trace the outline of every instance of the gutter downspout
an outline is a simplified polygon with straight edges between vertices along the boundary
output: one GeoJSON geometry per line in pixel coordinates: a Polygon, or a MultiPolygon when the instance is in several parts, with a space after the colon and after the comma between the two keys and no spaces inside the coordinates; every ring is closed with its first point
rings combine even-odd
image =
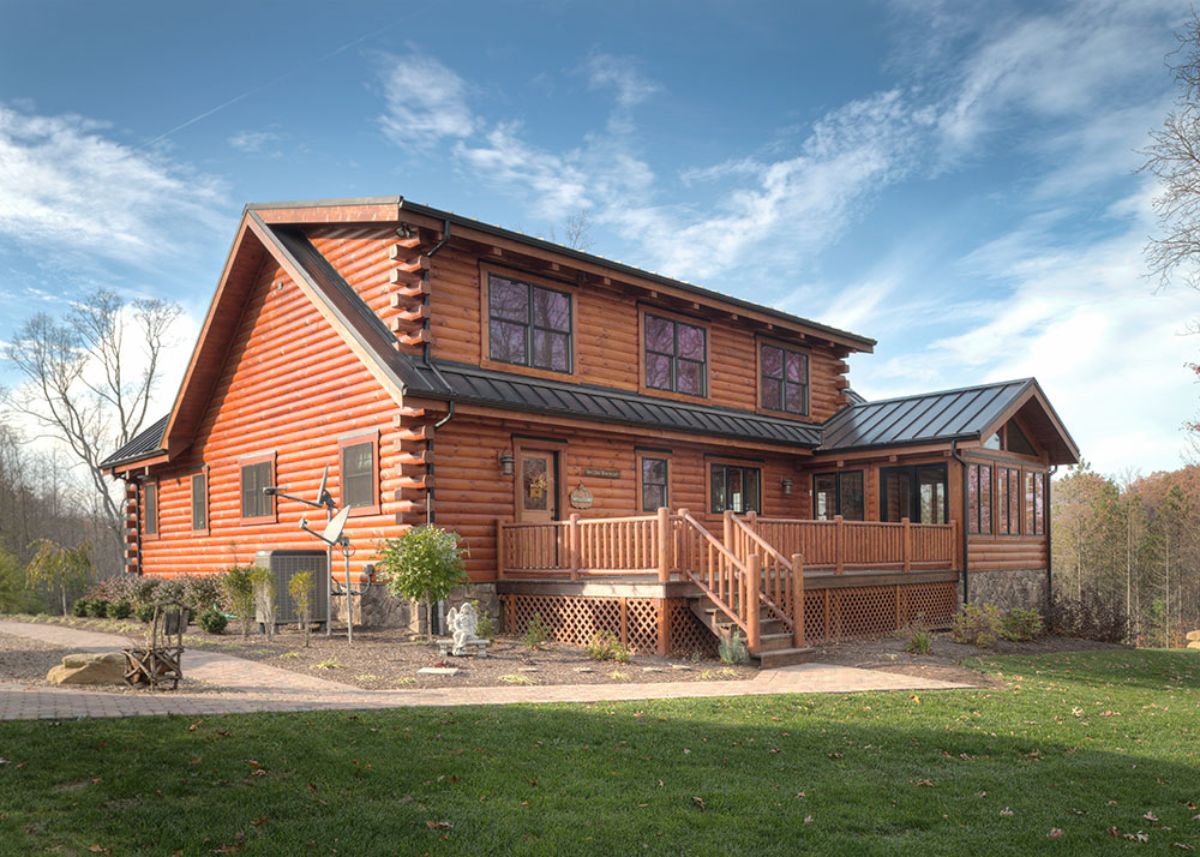
{"type": "Polygon", "coordinates": [[[1047,473],[1044,485],[1044,513],[1045,517],[1046,551],[1047,573],[1046,571],[1047,587],[1046,605],[1048,613],[1053,603],[1053,561],[1052,547],[1053,543],[1051,531],[1052,521],[1051,492],[1051,482],[1053,477],[1057,472],[1060,466],[1054,465],[1047,473]]]}
{"type": "Polygon", "coordinates": [[[950,450],[952,458],[960,464],[962,475],[962,513],[961,517],[962,531],[962,546],[963,566],[961,571],[962,575],[962,602],[964,606],[968,603],[969,595],[969,507],[968,463],[961,456],[958,451],[958,438],[952,440],[950,450]]]}

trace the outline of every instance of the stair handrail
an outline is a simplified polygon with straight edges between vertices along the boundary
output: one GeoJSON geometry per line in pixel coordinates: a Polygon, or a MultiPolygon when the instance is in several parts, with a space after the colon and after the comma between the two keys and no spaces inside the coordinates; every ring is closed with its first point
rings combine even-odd
{"type": "MultiPolygon", "coordinates": [[[[782,568],[786,570],[787,574],[794,577],[795,570],[791,561],[758,534],[746,521],[735,514],[729,513],[729,517],[736,528],[782,568]]],[[[792,619],[785,609],[780,606],[759,586],[759,599],[774,616],[785,624],[790,631],[793,627],[792,619]]]]}
{"type": "MultiPolygon", "coordinates": [[[[745,633],[752,649],[758,645],[757,627],[751,629],[751,614],[756,620],[758,615],[757,607],[745,617],[740,616],[738,610],[724,601],[715,590],[708,586],[697,569],[683,568],[680,570],[708,597],[710,601],[745,633]]],[[[702,536],[705,541],[722,557],[727,561],[740,587],[744,587],[752,579],[748,568],[728,547],[710,533],[704,525],[698,521],[685,509],[680,509],[677,518],[702,536]]],[[[747,599],[742,599],[743,608],[747,599]]],[[[757,626],[757,620],[752,625],[757,626]]]]}

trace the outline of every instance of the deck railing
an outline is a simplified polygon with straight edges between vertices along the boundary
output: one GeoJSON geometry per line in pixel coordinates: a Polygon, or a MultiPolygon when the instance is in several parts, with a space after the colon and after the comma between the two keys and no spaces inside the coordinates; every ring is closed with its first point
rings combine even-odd
{"type": "Polygon", "coordinates": [[[746,521],[730,512],[725,512],[723,533],[725,543],[741,563],[748,566],[752,557],[756,558],[760,570],[759,581],[760,601],[770,614],[779,619],[792,634],[794,647],[804,646],[804,563],[801,554],[785,556],[755,531],[746,521]]]}
{"type": "Polygon", "coordinates": [[[669,560],[671,540],[669,510],[662,509],[655,515],[584,519],[573,513],[568,520],[539,523],[496,522],[499,576],[560,576],[566,571],[572,580],[591,574],[615,575],[657,573],[665,581],[671,570],[669,560]]]}
{"type": "Polygon", "coordinates": [[[684,508],[672,518],[673,528],[674,564],[688,580],[700,588],[717,608],[742,631],[751,652],[758,652],[761,642],[761,566],[759,556],[751,551],[743,560],[712,534],[684,508]]]}
{"type": "Polygon", "coordinates": [[[847,570],[897,570],[902,571],[951,569],[955,567],[957,522],[942,524],[915,524],[906,519],[899,522],[864,522],[843,520],[840,516],[831,521],[821,521],[757,517],[752,512],[745,519],[748,526],[784,556],[802,555],[807,569],[830,569],[839,575],[847,570]]]}

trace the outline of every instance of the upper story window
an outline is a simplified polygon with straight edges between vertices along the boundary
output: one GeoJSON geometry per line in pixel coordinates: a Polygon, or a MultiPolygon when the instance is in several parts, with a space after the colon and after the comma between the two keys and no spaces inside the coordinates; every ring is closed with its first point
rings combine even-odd
{"type": "Polygon", "coordinates": [[[569,293],[494,274],[488,274],[488,326],[489,358],[496,361],[563,373],[572,373],[572,301],[569,293]]]}
{"type": "Polygon", "coordinates": [[[740,514],[752,511],[761,513],[761,472],[759,468],[714,463],[711,467],[711,511],[715,514],[731,511],[740,514]]]}
{"type": "Polygon", "coordinates": [[[809,363],[807,353],[764,343],[760,349],[760,403],[762,408],[806,416],[809,411],[809,363]]]}
{"type": "Polygon", "coordinates": [[[813,517],[817,520],[831,520],[839,515],[845,519],[859,521],[864,520],[864,474],[862,469],[835,473],[818,474],[814,476],[813,517]]]}
{"type": "Polygon", "coordinates": [[[644,317],[644,345],[645,387],[698,396],[707,396],[707,331],[703,326],[648,313],[644,317]]]}
{"type": "Polygon", "coordinates": [[[274,519],[274,497],[265,493],[264,489],[273,485],[273,456],[271,456],[242,464],[240,493],[241,505],[241,518],[246,519],[274,519]]]}

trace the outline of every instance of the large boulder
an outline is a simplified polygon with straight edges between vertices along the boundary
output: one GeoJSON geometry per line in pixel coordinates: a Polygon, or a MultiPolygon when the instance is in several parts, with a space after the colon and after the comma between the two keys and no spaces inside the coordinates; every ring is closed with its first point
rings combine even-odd
{"type": "Polygon", "coordinates": [[[1189,642],[1200,642],[1200,630],[1196,630],[1186,633],[1186,640],[1189,642]]]}
{"type": "Polygon", "coordinates": [[[1186,648],[1191,649],[1200,650],[1200,639],[1195,641],[1189,641],[1186,648]]]}
{"type": "Polygon", "coordinates": [[[123,685],[126,666],[126,656],[120,652],[102,653],[74,654],[64,656],[60,665],[51,668],[47,676],[47,681],[52,684],[61,685],[123,685]]]}

